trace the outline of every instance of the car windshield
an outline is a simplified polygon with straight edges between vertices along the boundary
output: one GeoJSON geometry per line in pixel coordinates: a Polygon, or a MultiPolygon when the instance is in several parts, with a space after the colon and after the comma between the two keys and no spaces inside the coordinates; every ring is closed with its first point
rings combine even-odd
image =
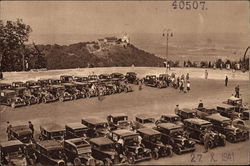
{"type": "Polygon", "coordinates": [[[13,145],[15,146],[6,147],[3,149],[3,153],[11,155],[18,155],[23,153],[23,147],[19,145],[13,145]]]}
{"type": "Polygon", "coordinates": [[[114,144],[105,144],[107,145],[103,145],[99,148],[102,150],[107,151],[115,151],[114,146],[114,144]]]}
{"type": "Polygon", "coordinates": [[[127,116],[121,116],[113,118],[113,122],[116,124],[120,121],[124,121],[128,120],[127,116]]]}
{"type": "Polygon", "coordinates": [[[230,121],[224,121],[221,125],[224,127],[231,125],[230,121]]]}
{"type": "Polygon", "coordinates": [[[150,139],[151,142],[156,143],[157,141],[161,141],[161,135],[159,134],[155,134],[157,135],[152,135],[150,139]]]}
{"type": "Polygon", "coordinates": [[[97,130],[98,129],[106,128],[106,123],[102,123],[98,124],[95,126],[97,130]]]}
{"type": "Polygon", "coordinates": [[[51,158],[56,159],[61,159],[62,157],[62,152],[60,150],[56,149],[54,150],[50,150],[48,153],[51,158]]]}
{"type": "Polygon", "coordinates": [[[155,119],[153,118],[147,118],[149,119],[145,119],[144,118],[143,123],[154,123],[155,121],[155,119]]]}
{"type": "Polygon", "coordinates": [[[59,131],[55,132],[51,132],[51,135],[54,137],[59,136],[63,136],[64,132],[62,131],[59,131]]]}
{"type": "Polygon", "coordinates": [[[202,125],[200,128],[200,130],[204,131],[205,129],[210,130],[211,130],[212,126],[211,124],[207,125],[202,125]]]}
{"type": "Polygon", "coordinates": [[[138,140],[138,136],[136,135],[132,135],[134,136],[128,136],[124,137],[124,142],[125,144],[130,146],[137,145],[139,143],[138,140]]]}
{"type": "Polygon", "coordinates": [[[179,129],[174,129],[170,130],[170,135],[172,135],[174,137],[178,137],[182,135],[183,131],[183,129],[181,128],[177,128],[179,129]]]}
{"type": "Polygon", "coordinates": [[[170,120],[172,120],[172,122],[180,121],[180,117],[174,117],[170,120]]]}

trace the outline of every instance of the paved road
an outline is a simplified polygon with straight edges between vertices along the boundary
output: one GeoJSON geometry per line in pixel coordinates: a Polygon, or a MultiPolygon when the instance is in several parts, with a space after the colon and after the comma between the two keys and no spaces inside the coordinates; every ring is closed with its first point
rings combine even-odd
{"type": "MultiPolygon", "coordinates": [[[[224,80],[213,80],[193,79],[191,82],[191,92],[186,94],[181,93],[173,88],[159,89],[144,87],[142,91],[139,91],[137,86],[132,86],[135,90],[134,92],[125,94],[118,94],[104,97],[103,101],[98,101],[97,98],[87,99],[83,99],[62,103],[58,102],[46,104],[42,104],[25,107],[21,107],[14,110],[8,107],[0,106],[0,140],[6,139],[5,130],[6,121],[8,120],[13,124],[27,123],[28,119],[34,123],[36,132],[37,134],[39,130],[39,125],[49,122],[55,122],[63,125],[70,122],[80,122],[81,117],[94,117],[105,118],[109,113],[122,112],[126,113],[132,120],[136,114],[145,113],[157,118],[164,113],[173,113],[173,109],[177,103],[182,107],[192,108],[196,107],[199,100],[202,99],[205,105],[215,106],[225,100],[234,92],[234,87],[236,84],[240,84],[243,101],[249,101],[249,94],[247,93],[249,89],[249,82],[245,81],[230,81],[228,87],[223,86],[224,80]]],[[[216,162],[210,161],[210,153],[202,154],[203,147],[197,144],[197,150],[192,157],[190,153],[179,156],[175,155],[171,158],[164,158],[157,160],[146,161],[137,164],[181,164],[185,165],[190,164],[246,164],[249,160],[249,141],[234,144],[228,143],[226,147],[220,147],[212,150],[216,157],[216,162]],[[199,159],[201,154],[203,159],[199,159]]]]}

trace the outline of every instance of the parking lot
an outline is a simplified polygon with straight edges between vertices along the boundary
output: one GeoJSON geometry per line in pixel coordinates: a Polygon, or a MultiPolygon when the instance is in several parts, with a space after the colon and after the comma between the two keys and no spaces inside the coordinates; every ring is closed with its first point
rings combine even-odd
{"type": "MultiPolygon", "coordinates": [[[[139,91],[137,86],[133,85],[134,92],[117,94],[103,97],[100,102],[97,98],[85,99],[81,99],[73,101],[63,102],[64,103],[59,102],[22,107],[14,109],[4,106],[0,106],[0,121],[1,125],[0,130],[0,140],[6,140],[5,130],[7,120],[14,124],[28,123],[30,119],[35,126],[36,136],[39,132],[39,125],[50,122],[55,122],[64,125],[70,122],[80,122],[82,117],[91,117],[106,118],[109,113],[117,113],[122,112],[127,114],[132,121],[135,115],[144,113],[156,118],[159,118],[162,113],[173,113],[175,105],[179,104],[181,108],[185,107],[190,108],[196,108],[199,100],[203,100],[205,106],[215,106],[225,100],[234,92],[234,88],[236,84],[240,84],[240,91],[244,102],[249,101],[249,94],[247,93],[249,89],[249,83],[246,81],[230,81],[228,87],[224,87],[224,80],[213,80],[191,79],[191,93],[179,93],[179,90],[171,88],[160,89],[143,86],[143,90],[139,91]]],[[[194,153],[190,153],[179,156],[175,155],[171,158],[164,158],[157,160],[153,160],[141,162],[139,164],[201,164],[246,164],[249,160],[249,141],[233,144],[227,142],[226,147],[219,147],[212,150],[205,154],[203,153],[203,146],[197,145],[197,149],[194,153]]]]}

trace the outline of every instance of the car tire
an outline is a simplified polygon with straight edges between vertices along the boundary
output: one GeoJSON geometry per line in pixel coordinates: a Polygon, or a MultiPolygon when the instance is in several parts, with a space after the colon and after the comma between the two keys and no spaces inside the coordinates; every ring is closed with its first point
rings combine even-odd
{"type": "Polygon", "coordinates": [[[16,106],[15,102],[12,102],[11,105],[12,108],[15,108],[16,106]]]}
{"type": "Polygon", "coordinates": [[[210,140],[208,143],[208,145],[209,149],[213,149],[215,145],[213,141],[210,140]]]}
{"type": "Polygon", "coordinates": [[[236,141],[235,137],[233,136],[235,135],[230,134],[227,136],[227,140],[231,143],[235,143],[236,141]]]}
{"type": "Polygon", "coordinates": [[[65,102],[64,101],[63,97],[59,97],[59,101],[61,102],[65,102]]]}
{"type": "Polygon", "coordinates": [[[28,105],[32,105],[31,104],[30,100],[27,100],[26,104],[28,105]]]}
{"type": "Polygon", "coordinates": [[[128,92],[128,88],[126,87],[125,86],[124,92],[127,93],[128,92]]]}
{"type": "Polygon", "coordinates": [[[173,156],[173,150],[169,148],[168,151],[168,155],[166,156],[171,157],[173,156]]]}
{"type": "Polygon", "coordinates": [[[107,166],[111,166],[112,165],[112,161],[108,158],[105,158],[104,161],[104,165],[107,166]]]}
{"type": "Polygon", "coordinates": [[[157,84],[157,88],[160,89],[161,89],[161,85],[159,84],[157,84]]]}
{"type": "Polygon", "coordinates": [[[159,158],[159,153],[158,152],[154,150],[153,152],[152,150],[152,157],[154,160],[158,160],[159,158]]]}
{"type": "Polygon", "coordinates": [[[90,93],[87,93],[86,96],[86,98],[91,98],[91,97],[90,93]]]}
{"type": "Polygon", "coordinates": [[[47,101],[45,97],[42,101],[43,103],[47,103],[47,101]]]}
{"type": "Polygon", "coordinates": [[[135,157],[133,155],[129,155],[127,160],[128,160],[129,165],[130,164],[134,164],[135,162],[135,157]]]}
{"type": "Polygon", "coordinates": [[[80,159],[77,157],[76,157],[73,162],[74,166],[80,166],[82,164],[80,159]]]}
{"type": "Polygon", "coordinates": [[[221,144],[222,146],[226,146],[226,141],[227,140],[223,139],[221,144]]]}
{"type": "Polygon", "coordinates": [[[180,147],[177,147],[176,151],[175,149],[176,153],[176,154],[181,155],[181,151],[180,147]]]}

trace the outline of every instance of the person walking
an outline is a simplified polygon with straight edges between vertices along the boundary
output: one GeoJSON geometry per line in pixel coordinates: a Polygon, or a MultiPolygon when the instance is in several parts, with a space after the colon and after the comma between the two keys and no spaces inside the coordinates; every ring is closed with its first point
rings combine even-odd
{"type": "Polygon", "coordinates": [[[228,82],[228,77],[226,75],[225,81],[225,85],[227,88],[228,82]]]}
{"type": "Polygon", "coordinates": [[[179,86],[180,91],[178,92],[184,92],[184,81],[182,79],[180,82],[180,88],[179,86]]]}
{"type": "Polygon", "coordinates": [[[190,80],[189,79],[189,73],[187,73],[186,76],[186,81],[190,80]]]}
{"type": "Polygon", "coordinates": [[[235,97],[239,98],[240,94],[239,95],[240,92],[240,88],[238,84],[235,88],[235,97]]]}
{"type": "Polygon", "coordinates": [[[31,122],[30,120],[28,123],[29,127],[32,132],[32,138],[34,138],[34,127],[32,123],[31,122]]]}
{"type": "Polygon", "coordinates": [[[190,81],[187,81],[187,86],[186,84],[187,88],[187,92],[191,91],[190,90],[190,81]]]}
{"type": "Polygon", "coordinates": [[[208,79],[208,72],[209,71],[205,70],[205,79],[208,79]]]}
{"type": "Polygon", "coordinates": [[[203,135],[204,143],[204,152],[202,153],[207,153],[209,148],[210,136],[210,134],[208,130],[206,130],[208,129],[204,130],[204,137],[203,135]]]}
{"type": "Polygon", "coordinates": [[[175,111],[175,114],[178,114],[179,110],[179,105],[176,105],[176,107],[174,111],[175,111]]]}
{"type": "Polygon", "coordinates": [[[8,141],[11,140],[11,136],[10,131],[12,127],[12,126],[8,120],[7,122],[7,126],[6,131],[8,139],[8,141]]]}

